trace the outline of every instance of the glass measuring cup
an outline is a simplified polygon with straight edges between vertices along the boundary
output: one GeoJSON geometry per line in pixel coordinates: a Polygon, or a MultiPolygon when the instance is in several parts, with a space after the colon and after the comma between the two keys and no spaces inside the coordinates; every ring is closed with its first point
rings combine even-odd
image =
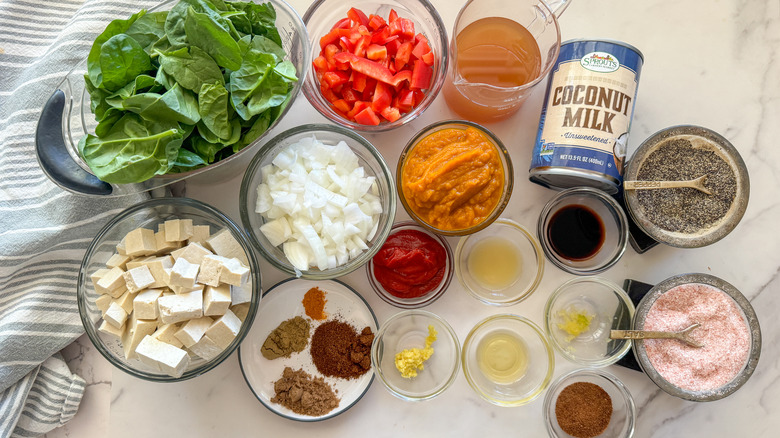
{"type": "Polygon", "coordinates": [[[468,0],[458,14],[453,28],[450,50],[451,63],[443,90],[444,96],[448,106],[462,117],[477,122],[488,122],[501,120],[515,113],[537,84],[546,76],[557,59],[560,47],[560,32],[557,19],[572,0],[468,0]]]}

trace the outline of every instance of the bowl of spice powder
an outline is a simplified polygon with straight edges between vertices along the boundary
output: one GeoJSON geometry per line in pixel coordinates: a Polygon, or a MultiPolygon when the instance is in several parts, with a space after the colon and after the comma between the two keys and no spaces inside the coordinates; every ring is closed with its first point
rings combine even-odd
{"type": "Polygon", "coordinates": [[[750,187],[747,168],[738,151],[729,141],[714,131],[699,126],[683,125],[664,129],[654,134],[642,143],[627,165],[624,181],[688,181],[706,175],[704,187],[712,193],[708,194],[693,188],[676,188],[644,190],[626,190],[624,196],[630,214],[639,227],[653,239],[674,247],[693,248],[709,245],[723,238],[735,228],[743,216],[748,204],[750,187]]]}
{"type": "Polygon", "coordinates": [[[625,385],[614,375],[599,369],[579,369],[560,376],[550,387],[545,397],[543,412],[550,437],[599,438],[628,438],[634,435],[636,417],[636,408],[632,397],[625,385]]]}
{"type": "Polygon", "coordinates": [[[704,345],[700,349],[675,340],[660,339],[632,340],[633,351],[643,371],[664,391],[674,396],[691,401],[712,401],[721,399],[735,392],[745,384],[757,366],[761,349],[761,332],[757,317],[750,303],[742,293],[726,281],[708,274],[690,273],[672,277],[654,286],[640,302],[634,317],[634,330],[679,331],[695,323],[701,324],[689,334],[696,341],[704,345]]]}

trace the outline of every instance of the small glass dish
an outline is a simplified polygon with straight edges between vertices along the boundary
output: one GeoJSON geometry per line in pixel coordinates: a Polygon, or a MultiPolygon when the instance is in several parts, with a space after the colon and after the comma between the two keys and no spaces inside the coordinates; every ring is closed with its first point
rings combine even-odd
{"type": "Polygon", "coordinates": [[[460,345],[457,336],[452,328],[445,320],[433,313],[422,310],[405,310],[394,315],[381,325],[372,345],[371,358],[374,370],[379,379],[392,394],[401,399],[409,401],[419,401],[433,398],[444,392],[454,382],[459,370],[460,345]],[[406,349],[425,348],[430,326],[437,332],[436,339],[431,345],[434,352],[423,364],[423,369],[417,369],[417,377],[405,378],[396,367],[395,356],[406,349]]]}
{"type": "Polygon", "coordinates": [[[429,291],[419,296],[415,297],[405,298],[397,296],[387,290],[376,278],[374,262],[374,258],[370,259],[366,265],[366,270],[369,283],[380,298],[386,302],[396,307],[410,309],[423,307],[432,303],[442,296],[449,286],[453,275],[453,256],[451,248],[446,239],[423,228],[410,221],[401,221],[392,226],[388,239],[399,231],[414,230],[425,234],[440,244],[443,248],[446,254],[442,277],[438,285],[429,291]]]}
{"type": "Polygon", "coordinates": [[[358,134],[339,126],[320,124],[308,124],[292,128],[279,134],[264,145],[251,161],[242,180],[239,198],[239,206],[242,223],[251,243],[271,265],[289,274],[308,279],[318,280],[331,279],[345,275],[363,266],[381,247],[391,230],[396,210],[396,195],[392,175],[384,159],[377,149],[367,140],[358,134]],[[341,141],[345,142],[358,157],[358,164],[364,168],[365,176],[374,176],[379,198],[382,208],[376,230],[372,238],[365,243],[367,247],[360,255],[335,268],[320,270],[315,267],[302,271],[297,270],[288,260],[281,247],[274,246],[259,229],[265,222],[262,216],[256,212],[257,198],[257,189],[262,180],[262,169],[271,163],[281,150],[301,140],[313,136],[325,144],[334,145],[341,141]]]}
{"type": "Polygon", "coordinates": [[[303,93],[315,109],[332,122],[352,130],[375,133],[391,130],[412,121],[423,113],[433,102],[443,86],[449,63],[448,40],[446,27],[435,7],[427,0],[356,0],[346,3],[340,0],[315,0],[302,16],[310,39],[310,58],[313,60],[321,54],[320,39],[328,33],[339,20],[346,18],[350,6],[360,10],[366,15],[375,14],[387,20],[391,10],[395,10],[400,18],[409,18],[414,23],[415,33],[421,33],[427,38],[435,57],[430,87],[426,90],[424,99],[410,111],[393,122],[384,121],[377,125],[366,125],[348,120],[338,113],[322,93],[315,69],[311,68],[303,81],[303,93]]]}
{"type": "Polygon", "coordinates": [[[132,376],[155,382],[173,382],[186,380],[203,374],[222,363],[240,344],[251,328],[261,297],[261,276],[259,263],[243,231],[228,217],[216,209],[199,201],[187,198],[162,198],[148,200],[126,209],[109,221],[98,233],[86,251],[78,276],[77,295],[79,313],[86,332],[90,340],[101,354],[113,365],[132,376]],[[99,269],[106,267],[106,263],[116,252],[116,245],[131,231],[141,227],[157,230],[158,225],[169,219],[191,219],[194,225],[210,225],[212,234],[222,229],[227,229],[240,246],[246,257],[250,269],[251,295],[248,311],[237,336],[224,350],[211,360],[206,361],[193,355],[188,367],[180,378],[154,371],[137,358],[126,359],[120,339],[97,330],[102,316],[95,301],[99,296],[89,277],[99,269]]]}
{"type": "MultiPolygon", "coordinates": [[[[653,365],[648,355],[645,340],[633,340],[633,352],[641,368],[659,388],[669,394],[682,399],[700,402],[708,402],[722,399],[734,393],[744,385],[752,375],[756,368],[760,357],[762,344],[762,335],[758,319],[750,302],[736,287],[725,281],[712,275],[700,273],[689,273],[671,277],[655,285],[642,299],[637,307],[637,311],[633,323],[633,330],[643,330],[648,314],[656,301],[664,294],[672,289],[683,285],[694,284],[710,286],[731,297],[742,315],[750,337],[747,357],[739,373],[727,383],[717,388],[696,391],[682,388],[665,379],[653,365]]],[[[720,308],[716,318],[726,318],[724,310],[720,308]]],[[[720,356],[717,361],[727,363],[729,358],[720,356]]],[[[686,315],[682,312],[679,317],[681,321],[685,321],[686,315]]],[[[709,373],[714,374],[716,370],[708,369],[709,373]]],[[[730,349],[737,348],[732,345],[730,349]]],[[[702,327],[696,330],[706,329],[702,327]]]]}
{"type": "Polygon", "coordinates": [[[537,234],[547,258],[560,269],[576,275],[588,275],[602,272],[613,266],[622,256],[627,246],[629,234],[628,221],[626,214],[617,202],[605,192],[591,187],[578,187],[562,191],[553,197],[545,206],[540,214],[537,227],[537,234]],[[554,243],[555,240],[581,245],[579,249],[592,244],[595,251],[584,257],[567,257],[562,249],[557,249],[554,243]],[[571,220],[570,226],[561,228],[566,235],[551,235],[551,227],[557,220],[563,223],[567,218],[571,220]],[[584,242],[583,235],[600,242],[584,242]],[[594,221],[594,216],[601,229],[592,231],[592,226],[599,226],[594,221]],[[560,215],[561,211],[569,216],[560,215]]]}
{"type": "Polygon", "coordinates": [[[466,379],[474,391],[485,400],[498,406],[513,407],[527,404],[539,397],[550,383],[554,368],[554,353],[543,332],[536,324],[524,317],[511,314],[498,314],[487,318],[476,324],[469,333],[464,341],[461,361],[466,379]]]}
{"type": "Polygon", "coordinates": [[[428,125],[416,134],[406,145],[399,158],[396,173],[397,191],[402,205],[412,219],[423,227],[437,234],[448,236],[462,236],[472,234],[485,228],[498,219],[508,203],[512,193],[514,172],[509,152],[499,138],[483,126],[469,121],[461,120],[445,120],[428,125]],[[446,129],[466,130],[470,128],[479,131],[487,141],[491,143],[497,152],[504,178],[499,199],[489,214],[479,223],[463,228],[447,229],[439,228],[429,223],[412,208],[404,189],[406,182],[403,177],[408,160],[419,143],[430,135],[446,129]]]}
{"type": "Polygon", "coordinates": [[[598,369],[578,369],[561,376],[553,382],[545,395],[543,412],[549,436],[555,438],[576,438],[567,433],[560,426],[556,412],[556,406],[559,396],[563,390],[574,383],[583,382],[594,384],[602,388],[612,401],[612,414],[606,429],[597,436],[603,438],[630,438],[634,434],[636,419],[636,408],[632,397],[626,386],[615,376],[605,371],[598,369]]]}
{"type": "Polygon", "coordinates": [[[624,290],[608,280],[598,277],[581,277],[567,281],[552,293],[545,306],[545,330],[553,346],[565,357],[572,362],[591,367],[603,367],[615,363],[627,353],[631,346],[631,341],[626,339],[614,340],[610,338],[610,330],[631,330],[635,309],[634,304],[624,290]]]}
{"type": "Polygon", "coordinates": [[[455,272],[460,282],[472,296],[487,304],[505,306],[516,304],[522,301],[535,291],[541,281],[544,270],[544,258],[541,247],[535,237],[519,224],[509,219],[500,218],[488,227],[476,233],[460,239],[455,252],[455,272]],[[492,278],[492,283],[487,282],[474,273],[471,268],[476,266],[471,257],[488,257],[483,262],[494,266],[505,261],[517,268],[511,279],[497,278],[495,276],[504,277],[503,273],[493,272],[486,273],[492,278]],[[513,261],[512,255],[494,251],[505,245],[505,250],[509,249],[516,256],[513,261]],[[490,245],[497,245],[493,250],[490,256],[490,245]],[[500,256],[501,260],[489,260],[500,256]]]}

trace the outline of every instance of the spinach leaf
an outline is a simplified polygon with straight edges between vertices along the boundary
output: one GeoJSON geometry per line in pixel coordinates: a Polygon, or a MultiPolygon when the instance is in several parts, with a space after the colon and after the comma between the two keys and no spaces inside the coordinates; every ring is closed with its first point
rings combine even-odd
{"type": "Polygon", "coordinates": [[[236,29],[246,34],[251,34],[257,36],[264,36],[270,39],[280,46],[282,46],[282,41],[275,24],[276,18],[276,13],[273,5],[269,3],[261,4],[240,1],[238,2],[225,2],[228,6],[245,13],[245,20],[240,16],[231,16],[230,18],[236,29]]]}
{"type": "Polygon", "coordinates": [[[229,103],[228,90],[221,84],[215,83],[213,84],[203,84],[198,95],[199,114],[204,125],[213,133],[220,138],[226,140],[230,138],[232,131],[230,120],[231,113],[229,103]]]}
{"type": "Polygon", "coordinates": [[[110,91],[115,91],[122,87],[139,75],[152,69],[151,58],[135,40],[125,34],[120,34],[112,37],[102,45],[99,61],[101,70],[103,73],[102,81],[103,79],[102,87],[110,91]]]}
{"type": "Polygon", "coordinates": [[[177,123],[146,120],[133,113],[127,113],[115,123],[104,137],[100,138],[90,135],[83,137],[79,145],[80,152],[94,174],[103,181],[118,184],[138,182],[168,172],[176,160],[182,141],[182,133],[177,123]]]}
{"type": "Polygon", "coordinates": [[[96,121],[101,121],[105,116],[106,111],[112,107],[106,102],[106,98],[111,94],[107,91],[97,87],[93,84],[88,74],[84,74],[85,84],[85,88],[90,95],[90,109],[96,117],[96,121]]]}
{"type": "Polygon", "coordinates": [[[98,124],[95,129],[95,134],[99,137],[103,137],[108,134],[115,123],[124,116],[124,112],[118,109],[114,108],[110,108],[105,114],[102,120],[98,124]]]}
{"type": "Polygon", "coordinates": [[[218,65],[227,69],[234,70],[238,69],[241,65],[242,57],[241,52],[237,43],[231,36],[229,30],[218,23],[208,14],[196,12],[194,8],[190,7],[185,20],[185,32],[189,43],[202,49],[215,60],[218,65]]]}
{"type": "Polygon", "coordinates": [[[271,111],[268,111],[257,117],[252,125],[243,134],[239,142],[235,143],[233,146],[233,151],[237,152],[244,147],[250,144],[267,131],[272,121],[271,118],[271,111]]]}
{"type": "Polygon", "coordinates": [[[184,148],[180,148],[176,159],[173,166],[172,171],[176,173],[189,171],[195,168],[204,166],[208,164],[200,155],[184,148]]]}
{"type": "Polygon", "coordinates": [[[152,51],[152,46],[165,36],[164,26],[169,11],[157,11],[146,14],[138,19],[129,27],[125,33],[139,43],[149,55],[152,51]]]}
{"type": "Polygon", "coordinates": [[[253,37],[250,44],[244,53],[244,60],[240,69],[231,74],[229,88],[231,95],[231,102],[237,113],[245,120],[262,113],[268,109],[283,104],[290,89],[290,84],[297,79],[294,66],[286,60],[276,65],[281,60],[279,56],[283,51],[270,40],[264,37],[253,37]]]}
{"type": "Polygon", "coordinates": [[[219,151],[226,147],[224,144],[210,142],[202,137],[198,136],[193,138],[190,146],[200,158],[209,164],[215,162],[216,155],[219,151]]]}
{"type": "Polygon", "coordinates": [[[223,83],[223,78],[221,70],[211,57],[205,52],[197,47],[193,46],[188,49],[186,47],[171,52],[159,53],[160,64],[161,68],[183,87],[193,91],[198,92],[204,83],[223,83]]]}
{"type": "Polygon", "coordinates": [[[122,103],[122,109],[139,114],[144,118],[148,120],[168,120],[182,123],[190,125],[197,123],[200,119],[200,115],[198,111],[198,101],[194,94],[187,90],[183,89],[176,83],[172,88],[161,95],[154,93],[144,93],[135,95],[125,99],[122,103]]]}
{"type": "Polygon", "coordinates": [[[207,0],[182,0],[169,11],[164,27],[165,32],[172,47],[177,48],[183,47],[188,43],[185,28],[185,23],[189,8],[192,7],[195,11],[208,14],[210,16],[225,29],[228,29],[227,19],[220,16],[216,6],[211,2],[207,0]]]}
{"type": "Polygon", "coordinates": [[[117,108],[121,108],[121,100],[127,99],[127,98],[145,90],[149,89],[155,85],[155,78],[146,74],[141,74],[121,88],[112,94],[108,95],[106,99],[111,106],[117,108]]]}
{"type": "Polygon", "coordinates": [[[100,57],[103,44],[109,40],[113,36],[124,33],[136,20],[146,14],[146,10],[142,10],[125,20],[118,19],[112,21],[101,34],[97,36],[92,46],[88,55],[87,60],[88,75],[91,82],[96,88],[103,88],[103,73],[100,64],[100,57]]]}

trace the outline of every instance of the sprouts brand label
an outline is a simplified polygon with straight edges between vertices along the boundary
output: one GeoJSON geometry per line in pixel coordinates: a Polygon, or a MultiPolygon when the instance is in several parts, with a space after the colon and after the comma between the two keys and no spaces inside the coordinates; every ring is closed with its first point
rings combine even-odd
{"type": "Polygon", "coordinates": [[[531,180],[550,187],[563,188],[578,185],[590,185],[615,192],[620,184],[628,137],[642,62],[641,54],[635,49],[620,43],[604,41],[572,41],[562,45],[558,59],[551,72],[531,164],[531,180]],[[581,174],[583,181],[577,180],[581,174]]]}

